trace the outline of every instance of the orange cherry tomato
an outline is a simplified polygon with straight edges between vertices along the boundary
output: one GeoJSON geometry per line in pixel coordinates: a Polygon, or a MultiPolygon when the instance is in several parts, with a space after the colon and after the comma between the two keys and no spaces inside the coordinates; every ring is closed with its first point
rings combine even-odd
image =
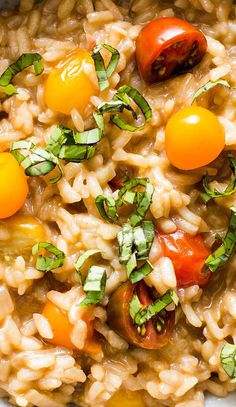
{"type": "Polygon", "coordinates": [[[193,106],[189,106],[180,110],[171,117],[168,122],[165,131],[165,147],[168,158],[172,165],[173,165],[179,169],[188,170],[199,168],[208,164],[218,157],[225,145],[225,133],[223,127],[216,116],[211,112],[205,108],[193,106]]]}
{"type": "Polygon", "coordinates": [[[25,255],[30,254],[33,246],[37,243],[41,241],[45,241],[46,232],[44,227],[42,223],[36,218],[31,216],[25,215],[18,215],[0,221],[0,228],[7,231],[7,238],[0,240],[0,254],[9,255],[18,255],[20,251],[20,253],[25,255]]]}
{"type": "MultiPolygon", "coordinates": [[[[73,344],[70,338],[70,334],[72,333],[73,327],[68,318],[67,315],[51,302],[47,302],[42,311],[42,315],[47,318],[53,331],[53,339],[46,339],[46,341],[57,346],[61,346],[78,351],[77,347],[73,344]]],[[[87,307],[82,318],[86,322],[88,331],[87,334],[87,339],[84,347],[82,351],[88,353],[93,353],[95,354],[101,352],[101,346],[98,342],[94,334],[93,320],[91,319],[92,315],[92,307],[87,307]]]]}
{"type": "Polygon", "coordinates": [[[192,236],[181,230],[177,230],[176,232],[169,234],[161,234],[157,233],[157,237],[162,249],[162,255],[171,259],[173,263],[177,280],[177,285],[180,287],[188,287],[196,284],[200,286],[205,286],[208,282],[211,276],[210,270],[204,271],[203,270],[206,258],[210,255],[210,250],[206,247],[201,235],[192,236]]]}
{"type": "Polygon", "coordinates": [[[15,214],[23,205],[26,199],[29,189],[28,190],[27,178],[25,175],[24,171],[19,165],[17,161],[12,154],[4,152],[6,153],[0,153],[0,219],[7,218],[15,214]]]}
{"type": "Polygon", "coordinates": [[[187,22],[177,18],[159,18],[146,25],[141,31],[137,39],[136,46],[136,56],[137,62],[141,75],[145,81],[151,83],[167,79],[172,75],[184,72],[190,69],[201,61],[206,51],[207,43],[205,36],[196,28],[187,22]]]}
{"type": "Polygon", "coordinates": [[[145,407],[145,404],[142,396],[142,392],[140,391],[130,391],[122,388],[115,392],[115,394],[110,398],[106,404],[106,407],[122,407],[120,406],[129,407],[145,407]]]}
{"type": "Polygon", "coordinates": [[[140,334],[133,322],[129,312],[129,304],[135,292],[143,306],[149,305],[153,303],[152,297],[150,297],[147,285],[142,281],[133,286],[129,281],[123,284],[114,292],[109,301],[107,310],[108,316],[108,321],[111,328],[127,340],[131,344],[146,349],[159,349],[167,344],[173,331],[175,319],[175,311],[167,312],[163,318],[164,324],[160,333],[158,332],[154,325],[154,320],[149,320],[145,325],[145,334],[140,334]]]}
{"type": "Polygon", "coordinates": [[[45,103],[49,108],[57,112],[69,115],[72,109],[76,108],[82,116],[85,109],[89,103],[91,96],[98,94],[98,84],[96,81],[96,75],[94,63],[90,53],[83,49],[77,49],[71,53],[54,68],[47,78],[44,91],[45,103]]]}

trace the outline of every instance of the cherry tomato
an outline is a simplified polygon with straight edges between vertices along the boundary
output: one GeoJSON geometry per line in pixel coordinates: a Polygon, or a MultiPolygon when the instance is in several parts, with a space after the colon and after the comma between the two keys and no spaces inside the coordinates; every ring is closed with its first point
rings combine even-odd
{"type": "Polygon", "coordinates": [[[0,228],[7,231],[7,237],[1,240],[0,241],[0,253],[3,253],[5,255],[18,255],[20,251],[22,254],[31,254],[31,250],[33,245],[41,241],[45,241],[45,230],[43,224],[37,219],[31,216],[23,215],[16,215],[12,217],[5,220],[0,221],[0,228]]]}
{"type": "Polygon", "coordinates": [[[20,167],[18,163],[11,153],[0,153],[0,219],[7,218],[15,214],[23,205],[26,199],[28,193],[28,189],[27,178],[25,175],[24,170],[20,167]]]}
{"type": "MultiPolygon", "coordinates": [[[[47,318],[50,324],[53,331],[53,339],[46,339],[46,341],[54,345],[64,347],[75,350],[78,350],[76,346],[71,342],[70,335],[72,333],[73,327],[68,318],[66,314],[62,311],[55,305],[51,301],[47,302],[42,311],[42,315],[47,318]]],[[[84,313],[83,318],[87,325],[88,332],[87,333],[87,339],[84,347],[82,351],[88,353],[98,353],[101,351],[101,347],[96,338],[94,334],[93,322],[91,318],[92,307],[87,307],[84,313]]]]}
{"type": "Polygon", "coordinates": [[[93,60],[90,54],[85,49],[78,49],[72,52],[53,69],[46,80],[44,93],[45,97],[45,104],[51,109],[57,112],[69,115],[72,109],[76,108],[82,116],[85,109],[89,103],[91,96],[98,94],[98,85],[96,82],[96,74],[93,60]]]}
{"type": "Polygon", "coordinates": [[[223,149],[225,144],[225,133],[223,127],[216,116],[211,112],[205,108],[193,106],[189,106],[180,110],[171,117],[168,122],[165,131],[165,147],[168,159],[177,169],[188,170],[195,169],[206,165],[216,159],[223,149]]]}
{"type": "Polygon", "coordinates": [[[145,81],[151,83],[167,79],[172,75],[181,73],[187,71],[200,62],[206,52],[207,44],[205,36],[196,28],[187,22],[177,18],[159,18],[146,25],[141,31],[137,39],[136,46],[136,56],[137,62],[141,75],[145,81]]]}
{"type": "Polygon", "coordinates": [[[129,407],[145,407],[145,404],[142,396],[142,392],[138,391],[131,391],[124,389],[119,389],[109,400],[106,405],[106,407],[122,407],[120,406],[129,407]]]}
{"type": "Polygon", "coordinates": [[[123,283],[114,293],[109,300],[107,312],[108,312],[108,320],[110,327],[127,340],[131,344],[146,349],[159,349],[167,344],[169,340],[174,327],[175,313],[174,311],[165,313],[165,317],[161,332],[158,332],[154,325],[154,320],[149,320],[145,325],[145,332],[143,335],[139,333],[136,326],[134,325],[129,312],[129,304],[135,291],[142,305],[149,305],[153,303],[153,301],[150,296],[146,285],[143,281],[133,286],[130,282],[123,283]]]}
{"type": "Polygon", "coordinates": [[[177,285],[180,287],[188,287],[196,284],[200,286],[205,286],[208,282],[211,276],[211,272],[209,270],[203,273],[203,268],[206,259],[210,254],[210,250],[205,245],[201,235],[192,236],[181,230],[177,230],[176,232],[169,234],[161,234],[157,233],[157,237],[162,249],[162,255],[171,259],[173,263],[177,280],[177,285]]]}

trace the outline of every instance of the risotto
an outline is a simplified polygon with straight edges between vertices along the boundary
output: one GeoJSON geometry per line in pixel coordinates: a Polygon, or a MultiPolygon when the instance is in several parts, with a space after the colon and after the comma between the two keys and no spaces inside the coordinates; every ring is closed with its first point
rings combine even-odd
{"type": "Polygon", "coordinates": [[[236,238],[236,8],[232,0],[113,0],[21,0],[17,10],[1,10],[0,15],[0,277],[0,396],[8,398],[10,403],[22,407],[63,407],[71,405],[83,407],[155,407],[160,406],[203,407],[206,391],[222,398],[236,389],[236,258],[234,252],[236,238]]]}

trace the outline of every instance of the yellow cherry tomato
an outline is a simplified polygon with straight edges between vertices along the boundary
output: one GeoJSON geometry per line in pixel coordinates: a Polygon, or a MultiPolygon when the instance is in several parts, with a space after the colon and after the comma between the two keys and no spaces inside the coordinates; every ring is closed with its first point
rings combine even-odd
{"type": "Polygon", "coordinates": [[[165,147],[168,159],[177,169],[188,170],[195,169],[206,165],[216,159],[223,149],[225,144],[225,133],[223,127],[216,116],[211,112],[205,108],[193,106],[189,106],[180,110],[171,117],[167,124],[165,132],[165,147]]]}
{"type": "Polygon", "coordinates": [[[77,49],[71,53],[54,68],[47,78],[44,91],[45,103],[49,108],[57,112],[69,115],[72,109],[76,108],[82,116],[85,109],[90,101],[91,96],[98,94],[98,86],[94,63],[90,53],[83,49],[77,49]]]}
{"type": "Polygon", "coordinates": [[[138,391],[133,392],[124,389],[120,389],[110,398],[106,404],[106,407],[145,407],[145,404],[142,397],[142,392],[138,391]]]}
{"type": "MultiPolygon", "coordinates": [[[[66,314],[62,311],[54,304],[52,302],[48,301],[45,305],[42,311],[42,314],[49,322],[53,332],[53,338],[49,339],[45,340],[53,345],[65,347],[74,350],[78,350],[72,342],[70,338],[73,328],[73,326],[70,322],[66,314]]],[[[84,312],[81,317],[87,325],[87,338],[84,347],[81,351],[88,353],[95,354],[101,352],[101,346],[94,333],[94,328],[92,316],[93,312],[93,306],[84,307],[84,312]]]]}
{"type": "Polygon", "coordinates": [[[0,219],[6,218],[11,216],[15,214],[23,205],[26,199],[28,193],[28,189],[27,178],[25,175],[24,171],[19,165],[17,161],[12,154],[8,153],[0,153],[0,219]]]}
{"type": "Polygon", "coordinates": [[[31,250],[34,244],[38,243],[40,241],[45,241],[46,237],[45,229],[42,223],[37,219],[31,216],[25,215],[16,215],[5,220],[0,220],[0,236],[3,236],[0,240],[0,253],[7,255],[17,254],[20,252],[23,254],[31,254],[31,250]]]}

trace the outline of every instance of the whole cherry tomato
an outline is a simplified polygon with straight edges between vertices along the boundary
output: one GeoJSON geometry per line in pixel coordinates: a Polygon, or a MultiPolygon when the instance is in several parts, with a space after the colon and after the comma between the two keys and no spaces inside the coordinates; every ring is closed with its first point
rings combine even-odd
{"type": "Polygon", "coordinates": [[[210,255],[210,251],[206,246],[201,235],[192,236],[181,230],[177,230],[176,232],[169,234],[161,234],[157,233],[157,237],[162,249],[162,256],[168,257],[172,260],[174,267],[177,280],[177,285],[180,287],[188,287],[196,284],[200,286],[205,286],[208,282],[211,276],[210,270],[204,271],[203,270],[206,258],[210,255]]]}
{"type": "Polygon", "coordinates": [[[186,21],[176,18],[159,18],[146,25],[141,31],[137,39],[136,46],[136,56],[137,62],[141,75],[145,81],[152,83],[167,79],[172,75],[178,74],[187,71],[200,62],[206,52],[207,46],[207,42],[205,36],[196,28],[186,21]]]}
{"type": "Polygon", "coordinates": [[[205,108],[196,106],[189,106],[180,110],[171,117],[166,125],[165,134],[165,147],[167,156],[172,165],[183,170],[189,170],[198,168],[208,164],[218,157],[225,145],[225,132],[223,127],[215,114],[205,108]]]}
{"type": "Polygon", "coordinates": [[[108,312],[108,321],[111,328],[115,330],[118,334],[126,339],[131,344],[146,349],[159,349],[167,344],[171,336],[174,327],[175,319],[175,312],[173,311],[164,313],[162,328],[159,333],[155,326],[155,320],[149,320],[145,325],[143,333],[139,333],[138,328],[134,325],[129,312],[129,304],[135,292],[143,306],[149,305],[154,302],[149,293],[147,285],[143,281],[133,285],[129,282],[123,283],[114,293],[109,300],[107,312],[108,312]]]}

